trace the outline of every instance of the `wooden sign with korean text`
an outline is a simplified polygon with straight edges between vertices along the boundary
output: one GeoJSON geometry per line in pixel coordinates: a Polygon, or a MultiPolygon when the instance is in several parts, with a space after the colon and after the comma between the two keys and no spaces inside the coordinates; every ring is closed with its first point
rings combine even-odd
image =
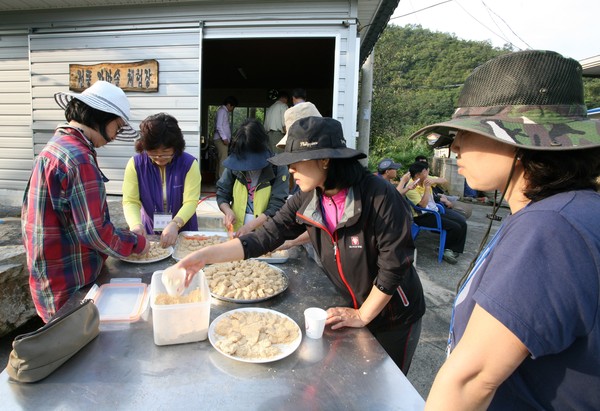
{"type": "Polygon", "coordinates": [[[128,63],[101,63],[93,65],[89,65],[69,64],[69,89],[73,91],[80,92],[86,89],[99,80],[106,81],[119,87],[125,91],[150,92],[158,92],[158,61],[154,60],[143,60],[143,61],[128,63]]]}

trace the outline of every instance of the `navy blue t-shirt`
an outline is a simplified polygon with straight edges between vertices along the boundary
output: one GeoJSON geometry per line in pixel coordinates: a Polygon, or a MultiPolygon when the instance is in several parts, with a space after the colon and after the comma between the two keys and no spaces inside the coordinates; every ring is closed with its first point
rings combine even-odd
{"type": "Polygon", "coordinates": [[[476,303],[507,327],[522,341],[531,354],[499,388],[490,406],[491,410],[555,409],[600,410],[600,194],[588,189],[558,194],[527,206],[507,219],[493,240],[494,244],[479,269],[471,278],[457,298],[453,330],[456,343],[464,333],[466,325],[476,303]]]}

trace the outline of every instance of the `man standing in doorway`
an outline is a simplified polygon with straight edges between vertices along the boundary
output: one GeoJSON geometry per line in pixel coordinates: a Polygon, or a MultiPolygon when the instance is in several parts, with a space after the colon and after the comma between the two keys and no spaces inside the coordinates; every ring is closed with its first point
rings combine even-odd
{"type": "Polygon", "coordinates": [[[302,88],[295,88],[292,92],[292,102],[294,106],[298,104],[306,102],[307,95],[306,94],[306,90],[302,88]]]}
{"type": "Polygon", "coordinates": [[[288,108],[288,103],[289,97],[288,93],[284,91],[280,91],[278,94],[278,99],[271,106],[267,108],[265,115],[264,127],[269,137],[269,145],[273,154],[284,151],[276,147],[276,144],[282,139],[285,133],[284,113],[288,108]]]}
{"type": "Polygon", "coordinates": [[[238,104],[238,102],[236,98],[232,96],[227,96],[222,105],[218,108],[215,119],[215,129],[213,141],[217,152],[218,160],[218,171],[217,180],[223,174],[224,168],[222,164],[228,155],[228,146],[231,140],[232,133],[231,128],[230,114],[238,104]]]}

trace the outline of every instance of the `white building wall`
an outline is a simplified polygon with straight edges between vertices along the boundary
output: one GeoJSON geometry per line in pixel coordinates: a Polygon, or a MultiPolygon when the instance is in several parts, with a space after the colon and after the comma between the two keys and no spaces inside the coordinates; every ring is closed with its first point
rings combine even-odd
{"type": "MultiPolygon", "coordinates": [[[[158,112],[166,112],[176,117],[186,140],[186,151],[199,158],[200,153],[199,144],[199,23],[187,28],[159,28],[152,30],[132,30],[94,31],[87,33],[48,33],[31,35],[31,83],[33,98],[33,137],[34,149],[36,156],[52,136],[56,125],[64,120],[64,113],[54,100],[54,93],[68,90],[69,78],[69,64],[96,64],[102,62],[116,63],[155,59],[159,61],[159,89],[157,93],[127,92],[131,108],[131,123],[136,129],[143,119],[158,112]]],[[[101,169],[110,180],[106,185],[108,193],[120,193],[126,163],[134,153],[133,144],[116,141],[98,149],[98,160],[101,169]]]]}
{"type": "MultiPolygon", "coordinates": [[[[179,121],[186,139],[187,151],[199,157],[200,56],[201,38],[320,37],[336,38],[336,51],[334,77],[333,117],[342,122],[349,146],[355,147],[357,94],[358,70],[358,48],[356,23],[348,1],[319,1],[290,2],[270,0],[232,5],[210,2],[164,7],[146,7],[86,9],[34,12],[11,17],[10,22],[0,15],[0,26],[19,33],[0,37],[0,149],[0,202],[3,190],[20,190],[16,198],[20,198],[29,176],[33,158],[50,138],[56,125],[64,120],[64,114],[52,99],[55,92],[68,90],[68,64],[95,64],[103,62],[127,62],[156,58],[159,62],[159,93],[127,93],[132,107],[132,121],[135,127],[149,114],[164,111],[174,115],[179,121]],[[28,40],[31,44],[30,61],[28,57],[28,40]]],[[[114,142],[98,150],[100,167],[111,181],[107,185],[108,193],[120,194],[124,168],[128,159],[134,153],[131,143],[114,142]]]]}
{"type": "Polygon", "coordinates": [[[3,204],[18,205],[21,201],[21,195],[15,195],[9,190],[22,190],[29,178],[33,157],[31,134],[31,103],[27,31],[15,32],[3,32],[0,28],[0,200],[3,204]]]}

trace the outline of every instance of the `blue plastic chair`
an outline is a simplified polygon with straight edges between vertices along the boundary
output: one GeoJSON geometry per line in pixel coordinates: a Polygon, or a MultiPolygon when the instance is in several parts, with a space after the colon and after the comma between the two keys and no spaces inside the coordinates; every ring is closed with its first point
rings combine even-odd
{"type": "Polygon", "coordinates": [[[425,213],[429,213],[433,214],[436,218],[437,225],[435,228],[429,227],[420,226],[414,222],[412,223],[411,230],[411,234],[414,242],[417,236],[421,230],[429,231],[439,233],[440,237],[439,249],[438,256],[438,262],[441,263],[443,259],[443,256],[445,248],[446,237],[447,233],[445,229],[442,228],[441,214],[445,214],[445,209],[443,205],[437,202],[438,211],[431,210],[424,208],[418,206],[409,201],[414,210],[419,214],[425,213]]]}

